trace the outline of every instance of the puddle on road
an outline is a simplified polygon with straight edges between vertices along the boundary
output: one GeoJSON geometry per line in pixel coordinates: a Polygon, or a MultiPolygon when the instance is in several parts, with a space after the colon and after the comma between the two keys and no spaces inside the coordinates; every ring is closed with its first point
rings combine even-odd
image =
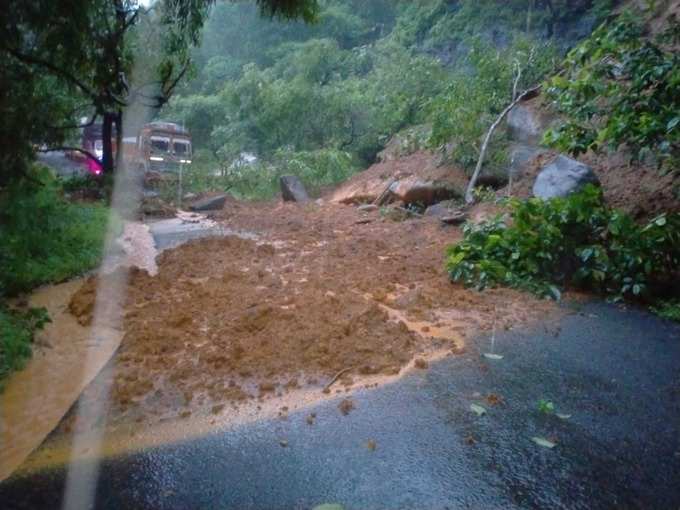
{"type": "Polygon", "coordinates": [[[149,231],[155,241],[155,247],[160,251],[176,247],[188,241],[208,237],[217,237],[236,236],[244,239],[257,240],[258,236],[252,232],[238,231],[225,227],[217,222],[200,214],[182,211],[178,211],[176,217],[153,222],[149,224],[149,231]]]}

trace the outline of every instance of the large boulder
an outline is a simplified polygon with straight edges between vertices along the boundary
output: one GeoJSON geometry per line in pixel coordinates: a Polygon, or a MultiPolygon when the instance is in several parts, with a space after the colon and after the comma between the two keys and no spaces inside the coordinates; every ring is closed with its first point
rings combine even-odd
{"type": "Polygon", "coordinates": [[[564,197],[579,190],[588,184],[599,185],[599,181],[591,168],[584,164],[560,154],[557,158],[543,168],[538,175],[533,186],[533,195],[546,200],[557,197],[564,197]]]}
{"type": "Polygon", "coordinates": [[[468,180],[463,170],[449,165],[438,164],[438,155],[425,151],[419,151],[411,155],[374,164],[369,169],[358,173],[335,190],[329,198],[333,203],[356,204],[373,203],[380,198],[380,204],[391,201],[401,201],[407,204],[418,203],[427,206],[439,201],[462,196],[468,180]]]}
{"type": "Polygon", "coordinates": [[[446,181],[437,181],[423,180],[413,174],[400,180],[395,181],[389,188],[390,193],[393,198],[406,204],[420,204],[426,206],[445,200],[453,198],[461,198],[461,191],[446,181]]]}
{"type": "Polygon", "coordinates": [[[440,218],[444,217],[449,216],[460,209],[460,203],[453,200],[445,200],[447,201],[442,201],[428,207],[427,208],[424,213],[425,216],[430,216],[440,218]]]}
{"type": "Polygon", "coordinates": [[[284,201],[305,202],[310,200],[309,196],[301,180],[296,176],[290,175],[280,176],[280,185],[282,196],[284,201]]]}
{"type": "Polygon", "coordinates": [[[507,124],[510,136],[514,140],[525,144],[534,145],[540,141],[551,120],[545,113],[534,107],[529,103],[520,103],[510,110],[507,117],[507,124]]]}

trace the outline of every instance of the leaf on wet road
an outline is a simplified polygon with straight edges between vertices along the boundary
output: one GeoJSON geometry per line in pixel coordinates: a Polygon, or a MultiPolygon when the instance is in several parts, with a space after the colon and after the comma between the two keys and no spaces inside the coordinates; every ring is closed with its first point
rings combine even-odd
{"type": "Polygon", "coordinates": [[[532,441],[538,445],[547,448],[551,449],[555,447],[556,445],[557,444],[547,439],[541,437],[535,436],[536,437],[532,437],[532,441]]]}
{"type": "Polygon", "coordinates": [[[561,419],[563,420],[567,420],[571,418],[573,416],[570,414],[556,413],[556,416],[561,419]]]}
{"type": "Polygon", "coordinates": [[[488,359],[496,360],[500,360],[504,358],[502,357],[504,356],[496,354],[492,353],[484,353],[483,356],[488,359]]]}
{"type": "Polygon", "coordinates": [[[486,414],[486,409],[480,405],[476,404],[472,403],[474,404],[470,404],[470,409],[479,416],[486,414]]]}

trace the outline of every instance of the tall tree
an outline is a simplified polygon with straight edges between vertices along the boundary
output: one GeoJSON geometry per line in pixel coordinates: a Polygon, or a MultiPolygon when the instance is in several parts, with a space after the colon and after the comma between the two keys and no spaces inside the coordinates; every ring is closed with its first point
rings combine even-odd
{"type": "MultiPolygon", "coordinates": [[[[43,90],[33,98],[42,102],[52,95],[45,88],[45,78],[50,77],[56,90],[70,96],[72,100],[59,102],[62,120],[75,118],[78,113],[89,110],[92,114],[89,124],[101,119],[103,126],[103,167],[106,172],[113,172],[114,162],[111,138],[114,125],[120,138],[124,108],[144,89],[129,83],[135,56],[132,50],[133,32],[145,16],[159,25],[162,51],[154,65],[154,93],[148,106],[159,107],[165,103],[189,68],[191,61],[190,49],[199,41],[200,31],[215,0],[158,0],[147,9],[136,0],[63,0],[56,2],[49,0],[10,0],[0,12],[2,32],[0,39],[0,69],[3,77],[0,83],[0,116],[17,124],[9,125],[3,121],[3,134],[17,133],[11,138],[22,147],[14,152],[24,155],[11,160],[1,171],[0,182],[25,170],[24,159],[34,144],[47,142],[55,144],[64,139],[72,125],[56,125],[49,121],[39,123],[41,129],[27,131],[21,124],[27,120],[21,113],[30,113],[28,108],[14,103],[26,97],[25,90],[43,90]],[[67,113],[63,111],[69,101],[74,110],[67,113]]],[[[317,11],[317,0],[255,0],[264,15],[312,21],[317,11]]],[[[36,120],[38,116],[31,113],[30,120],[36,120]]]]}

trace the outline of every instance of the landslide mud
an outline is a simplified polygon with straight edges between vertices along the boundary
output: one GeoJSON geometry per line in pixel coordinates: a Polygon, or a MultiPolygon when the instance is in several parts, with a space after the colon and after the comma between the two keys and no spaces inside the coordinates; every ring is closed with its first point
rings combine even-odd
{"type": "MultiPolygon", "coordinates": [[[[366,215],[349,206],[231,203],[217,218],[225,227],[259,233],[261,241],[231,237],[194,241],[161,254],[157,259],[158,273],[155,277],[142,270],[130,269],[125,306],[125,335],[118,353],[108,366],[113,376],[108,425],[149,423],[235,413],[235,409],[273,407],[278,401],[291,404],[290,396],[315,394],[324,399],[323,388],[340,370],[344,373],[326,394],[391,380],[413,365],[414,358],[429,359],[464,352],[466,334],[493,327],[507,328],[539,317],[551,309],[551,304],[505,289],[479,293],[448,282],[443,266],[444,247],[458,238],[459,229],[443,228],[434,220],[395,222],[382,218],[378,212],[366,215]]],[[[92,278],[74,297],[71,304],[80,321],[87,322],[87,302],[98,282],[92,278]]],[[[96,382],[83,394],[83,400],[101,398],[96,382]]],[[[72,415],[62,423],[62,432],[70,431],[74,422],[72,415]]]]}

